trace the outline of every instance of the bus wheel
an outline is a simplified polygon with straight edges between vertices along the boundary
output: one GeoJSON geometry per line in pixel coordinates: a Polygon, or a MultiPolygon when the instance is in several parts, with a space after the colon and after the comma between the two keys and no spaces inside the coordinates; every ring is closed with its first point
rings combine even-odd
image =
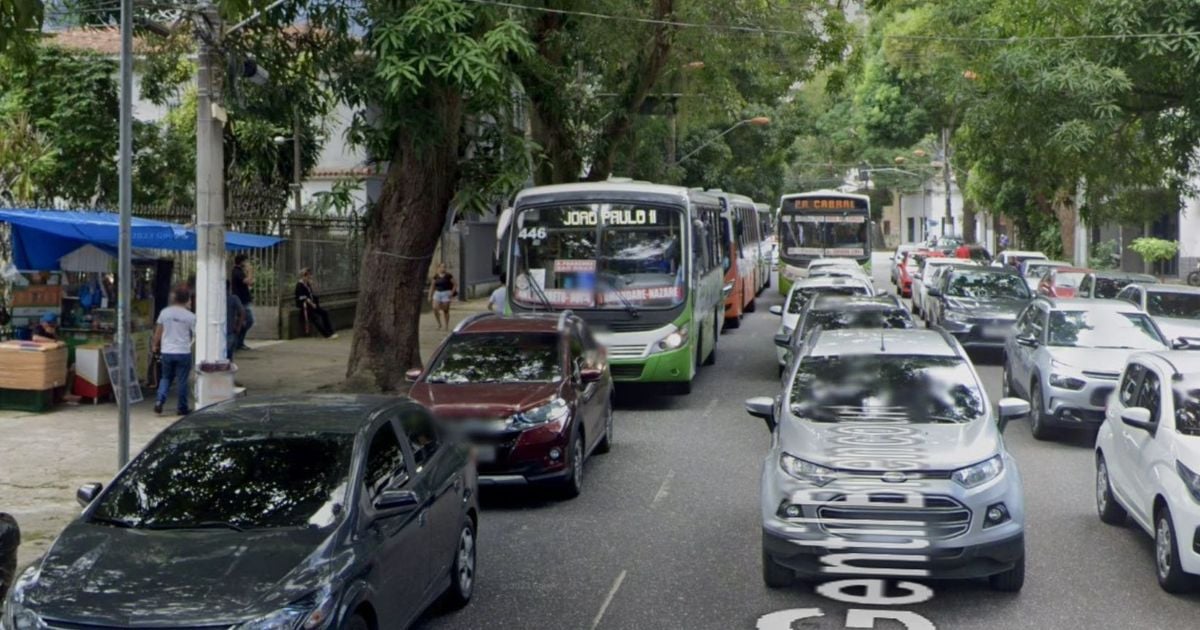
{"type": "Polygon", "coordinates": [[[751,300],[751,302],[745,306],[744,310],[747,312],[752,313],[756,311],[756,300],[751,300]]]}
{"type": "Polygon", "coordinates": [[[741,316],[736,316],[738,317],[726,318],[724,321],[724,325],[726,329],[735,329],[740,328],[741,322],[741,316]]]}
{"type": "Polygon", "coordinates": [[[720,325],[719,320],[714,320],[713,342],[711,351],[703,362],[704,365],[709,366],[716,364],[717,354],[717,341],[720,334],[720,325]]]}

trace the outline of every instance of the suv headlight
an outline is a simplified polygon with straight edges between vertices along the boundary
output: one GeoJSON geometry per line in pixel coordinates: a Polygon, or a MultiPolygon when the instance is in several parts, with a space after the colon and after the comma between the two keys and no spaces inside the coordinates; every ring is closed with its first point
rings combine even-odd
{"type": "Polygon", "coordinates": [[[320,630],[328,628],[333,615],[336,599],[329,589],[323,589],[311,595],[271,614],[238,626],[236,630],[320,630]]]}
{"type": "Polygon", "coordinates": [[[948,307],[944,312],[945,319],[960,322],[966,322],[970,320],[970,316],[966,311],[954,310],[948,307]]]}
{"type": "Polygon", "coordinates": [[[789,475],[797,479],[810,482],[818,486],[824,486],[837,479],[837,474],[833,469],[797,458],[787,453],[782,453],[780,461],[781,468],[789,475]]]}
{"type": "Polygon", "coordinates": [[[1071,390],[1082,390],[1086,385],[1086,381],[1076,377],[1062,374],[1052,373],[1049,377],[1049,384],[1054,387],[1071,390]]]}
{"type": "Polygon", "coordinates": [[[1200,475],[1193,471],[1177,459],[1176,467],[1178,474],[1183,481],[1185,486],[1195,501],[1200,502],[1200,475]]]}
{"type": "Polygon", "coordinates": [[[513,425],[523,428],[538,426],[564,418],[570,411],[568,403],[560,398],[556,398],[550,402],[535,408],[515,414],[512,418],[513,425]]]}
{"type": "Polygon", "coordinates": [[[39,630],[47,627],[45,623],[32,611],[24,606],[24,593],[37,580],[37,568],[40,564],[40,560],[25,570],[12,583],[4,605],[3,612],[0,616],[0,627],[4,630],[39,630]]]}
{"type": "Polygon", "coordinates": [[[965,488],[973,488],[983,484],[999,476],[1003,471],[1003,460],[1001,455],[997,455],[987,460],[952,472],[951,478],[965,488]]]}
{"type": "Polygon", "coordinates": [[[664,352],[676,350],[684,346],[687,342],[689,334],[687,328],[682,328],[674,331],[666,335],[652,346],[653,352],[664,352]]]}

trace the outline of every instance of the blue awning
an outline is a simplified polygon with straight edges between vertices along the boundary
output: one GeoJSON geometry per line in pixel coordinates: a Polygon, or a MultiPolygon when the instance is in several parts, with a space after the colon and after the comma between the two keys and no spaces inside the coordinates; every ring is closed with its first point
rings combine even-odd
{"type": "MultiPolygon", "coordinates": [[[[113,213],[16,209],[12,210],[0,210],[0,221],[11,224],[14,264],[21,270],[57,270],[60,258],[85,245],[90,244],[115,254],[118,246],[119,230],[119,215],[113,213]]],[[[195,251],[197,239],[195,230],[178,224],[132,217],[132,247],[139,249],[152,249],[176,251],[195,251]]],[[[268,248],[279,244],[283,240],[277,237],[231,232],[225,234],[227,251],[268,248]]]]}

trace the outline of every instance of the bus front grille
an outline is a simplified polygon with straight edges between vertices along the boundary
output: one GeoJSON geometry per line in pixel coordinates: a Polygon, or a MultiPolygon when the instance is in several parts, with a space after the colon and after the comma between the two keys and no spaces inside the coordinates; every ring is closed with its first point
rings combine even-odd
{"type": "Polygon", "coordinates": [[[644,366],[639,364],[627,365],[622,365],[610,364],[610,372],[613,379],[618,380],[637,380],[641,378],[644,366]]]}
{"type": "Polygon", "coordinates": [[[608,357],[612,359],[636,359],[644,356],[647,347],[643,344],[629,344],[619,345],[610,345],[606,346],[608,357]]]}

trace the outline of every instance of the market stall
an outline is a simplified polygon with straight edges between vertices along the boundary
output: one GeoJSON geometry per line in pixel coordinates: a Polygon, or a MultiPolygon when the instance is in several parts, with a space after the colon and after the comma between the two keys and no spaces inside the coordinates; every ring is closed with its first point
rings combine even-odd
{"type": "MultiPolygon", "coordinates": [[[[139,382],[153,385],[151,342],[156,316],[169,302],[171,289],[185,279],[165,251],[195,251],[196,231],[186,226],[138,218],[133,218],[133,280],[131,288],[118,287],[116,281],[119,216],[111,213],[28,210],[0,210],[0,223],[10,224],[12,261],[0,261],[0,311],[0,340],[9,339],[0,349],[21,352],[26,361],[61,346],[63,358],[60,375],[57,358],[43,367],[50,375],[38,382],[12,377],[13,371],[0,370],[0,406],[40,412],[54,399],[68,393],[96,401],[112,394],[108,367],[103,358],[105,348],[115,343],[117,297],[122,290],[130,290],[133,361],[139,382]],[[35,395],[19,395],[14,392],[39,392],[35,395]]],[[[272,247],[281,241],[275,237],[227,232],[226,249],[230,251],[272,247]]]]}

